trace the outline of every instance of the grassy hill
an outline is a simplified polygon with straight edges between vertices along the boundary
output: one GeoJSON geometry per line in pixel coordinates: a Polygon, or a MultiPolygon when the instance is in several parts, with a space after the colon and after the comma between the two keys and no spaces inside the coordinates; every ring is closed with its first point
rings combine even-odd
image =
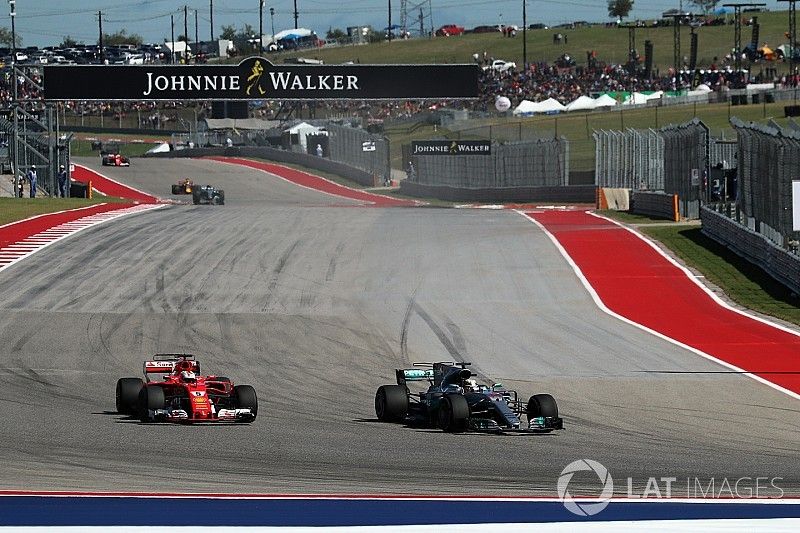
{"type": "MultiPolygon", "coordinates": [[[[327,63],[354,61],[362,63],[467,63],[472,61],[472,54],[486,52],[492,57],[523,63],[523,41],[521,30],[515,38],[508,38],[499,33],[481,34],[469,34],[453,37],[422,38],[353,46],[329,47],[298,52],[272,54],[273,62],[280,62],[287,57],[310,57],[322,59],[327,63]]],[[[559,29],[527,31],[527,56],[529,62],[540,61],[552,62],[563,53],[569,53],[580,65],[586,62],[586,51],[596,50],[599,59],[608,63],[622,63],[627,59],[628,29],[596,25],[589,27],[569,30],[559,29]],[[556,32],[567,33],[568,43],[552,44],[552,35],[556,32]]],[[[734,25],[701,27],[697,30],[699,42],[698,65],[709,66],[714,57],[722,58],[733,47],[734,25]]],[[[654,67],[665,71],[673,63],[673,28],[636,28],[636,47],[643,57],[645,39],[651,40],[654,45],[654,67]]],[[[788,11],[759,13],[760,31],[759,46],[765,42],[775,47],[788,42],[784,35],[788,28],[788,11]]],[[[681,54],[688,57],[690,49],[690,28],[683,26],[681,30],[681,54]]],[[[742,47],[751,41],[751,27],[742,26],[742,47]]],[[[755,65],[754,74],[766,64],[755,65]]],[[[778,63],[779,70],[785,69],[784,64],[778,63]]]]}

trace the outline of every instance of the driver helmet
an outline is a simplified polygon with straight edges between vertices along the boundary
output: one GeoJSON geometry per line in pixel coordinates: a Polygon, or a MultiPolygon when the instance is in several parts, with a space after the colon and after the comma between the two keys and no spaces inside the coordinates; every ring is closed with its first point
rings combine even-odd
{"type": "Polygon", "coordinates": [[[182,371],[180,375],[181,376],[181,380],[185,382],[192,382],[196,381],[196,376],[194,372],[190,371],[182,371]]]}
{"type": "Polygon", "coordinates": [[[477,392],[481,391],[475,379],[468,379],[466,380],[465,381],[465,386],[464,388],[468,391],[473,392],[477,392]]]}
{"type": "Polygon", "coordinates": [[[35,170],[36,168],[36,166],[35,165],[31,165],[31,170],[35,170]]]}

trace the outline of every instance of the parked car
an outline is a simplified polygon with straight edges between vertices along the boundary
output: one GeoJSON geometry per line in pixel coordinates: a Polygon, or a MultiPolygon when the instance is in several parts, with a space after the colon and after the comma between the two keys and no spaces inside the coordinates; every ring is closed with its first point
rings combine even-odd
{"type": "Polygon", "coordinates": [[[483,67],[484,71],[493,70],[499,72],[504,72],[515,69],[516,65],[514,62],[510,62],[503,60],[498,59],[493,61],[490,65],[483,67]]]}
{"type": "Polygon", "coordinates": [[[497,25],[491,26],[487,26],[478,26],[471,30],[471,33],[497,33],[501,32],[501,28],[497,25]]]}
{"type": "Polygon", "coordinates": [[[454,24],[448,24],[442,26],[436,30],[435,35],[438,36],[450,36],[461,35],[465,33],[465,28],[454,24]]]}

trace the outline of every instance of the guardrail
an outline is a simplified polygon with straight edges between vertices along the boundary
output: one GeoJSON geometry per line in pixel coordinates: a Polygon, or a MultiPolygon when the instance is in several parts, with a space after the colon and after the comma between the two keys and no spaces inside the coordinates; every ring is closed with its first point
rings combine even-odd
{"type": "Polygon", "coordinates": [[[631,205],[630,209],[633,213],[664,218],[675,221],[680,220],[680,214],[678,206],[678,195],[658,192],[633,191],[631,198],[631,205]]]}
{"type": "Polygon", "coordinates": [[[776,245],[762,235],[707,207],[702,207],[700,213],[703,233],[710,238],[722,244],[742,257],[762,268],[771,276],[789,288],[796,294],[800,294],[800,257],[776,245]]]}

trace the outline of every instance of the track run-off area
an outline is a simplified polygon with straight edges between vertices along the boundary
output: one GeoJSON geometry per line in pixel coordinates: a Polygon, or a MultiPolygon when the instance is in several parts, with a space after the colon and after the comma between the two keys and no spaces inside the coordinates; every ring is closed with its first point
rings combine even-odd
{"type": "MultiPolygon", "coordinates": [[[[353,190],[287,167],[245,160],[144,159],[127,168],[100,167],[94,158],[79,163],[147,196],[169,198],[170,185],[185,177],[226,190],[226,206],[194,206],[188,197],[170,197],[177,203],[88,227],[0,270],[0,407],[10,431],[0,432],[0,489],[173,492],[506,495],[553,495],[563,467],[580,458],[594,459],[609,469],[617,494],[640,493],[650,478],[675,477],[672,494],[698,498],[696,483],[726,480],[766,478],[767,497],[800,496],[800,405],[798,398],[798,334],[727,309],[642,238],[613,223],[580,210],[533,209],[525,211],[407,207],[415,202],[353,190]],[[523,397],[543,391],[555,395],[566,430],[539,436],[455,435],[376,422],[372,403],[376,387],[393,382],[394,370],[417,361],[469,360],[478,376],[516,388],[523,397]],[[140,375],[142,361],[155,352],[196,353],[204,370],[255,386],[261,408],[253,425],[209,426],[144,425],[114,413],[114,385],[118,377],[140,375]]],[[[595,496],[597,479],[585,476],[585,493],[595,496]]]]}

